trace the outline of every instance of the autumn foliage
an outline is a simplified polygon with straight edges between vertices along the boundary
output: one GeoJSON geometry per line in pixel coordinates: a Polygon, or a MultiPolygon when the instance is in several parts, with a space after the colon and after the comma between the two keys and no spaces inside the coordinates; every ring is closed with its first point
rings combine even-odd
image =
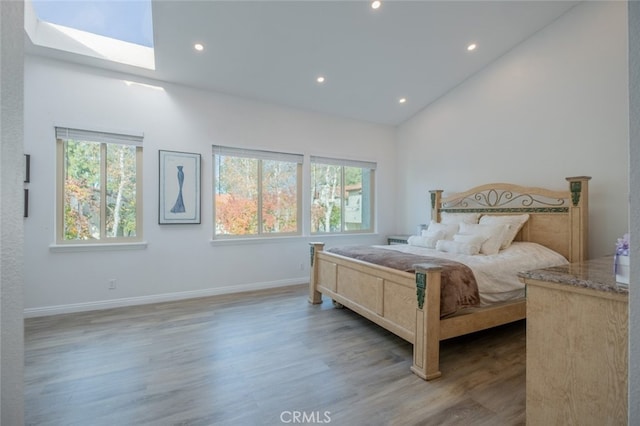
{"type": "Polygon", "coordinates": [[[297,204],[297,182],[298,164],[280,161],[230,157],[222,156],[217,164],[219,170],[215,198],[216,235],[247,235],[267,233],[292,233],[298,231],[297,204]],[[263,179],[258,179],[259,174],[263,179]]]}

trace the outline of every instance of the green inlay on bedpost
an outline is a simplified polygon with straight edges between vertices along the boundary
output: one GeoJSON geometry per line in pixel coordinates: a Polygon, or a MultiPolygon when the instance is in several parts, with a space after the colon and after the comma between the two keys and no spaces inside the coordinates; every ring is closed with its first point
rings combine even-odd
{"type": "Polygon", "coordinates": [[[314,264],[314,257],[315,247],[312,243],[312,245],[310,245],[310,264],[312,268],[314,264]]]}
{"type": "Polygon", "coordinates": [[[570,182],[570,188],[572,200],[573,205],[576,206],[579,204],[582,186],[582,182],[580,181],[573,181],[575,182],[570,182]]]}
{"type": "Polygon", "coordinates": [[[422,272],[416,272],[416,280],[417,296],[417,300],[419,309],[423,309],[425,295],[426,285],[426,274],[422,272]]]}
{"type": "Polygon", "coordinates": [[[436,194],[435,192],[431,192],[430,194],[431,206],[432,209],[435,209],[436,199],[436,194]]]}

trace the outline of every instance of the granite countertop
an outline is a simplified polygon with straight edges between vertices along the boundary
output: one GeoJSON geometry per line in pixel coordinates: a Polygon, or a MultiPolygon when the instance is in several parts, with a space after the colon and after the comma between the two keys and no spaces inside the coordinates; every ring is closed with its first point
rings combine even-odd
{"type": "Polygon", "coordinates": [[[525,279],[532,279],[579,287],[612,293],[628,295],[628,285],[622,284],[618,284],[615,279],[615,275],[613,271],[614,259],[613,255],[601,258],[559,266],[528,271],[518,273],[518,276],[525,279]]]}

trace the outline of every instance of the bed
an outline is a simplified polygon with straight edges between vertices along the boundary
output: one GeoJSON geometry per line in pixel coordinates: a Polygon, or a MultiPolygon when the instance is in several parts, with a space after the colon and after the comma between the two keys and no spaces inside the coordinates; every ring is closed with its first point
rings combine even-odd
{"type": "MultiPolygon", "coordinates": [[[[480,296],[481,301],[473,306],[462,306],[454,312],[441,312],[444,292],[450,284],[441,287],[448,267],[434,257],[424,257],[419,253],[409,253],[416,257],[403,261],[411,263],[411,268],[396,269],[397,265],[387,266],[325,250],[323,242],[311,242],[311,269],[309,291],[309,303],[321,304],[323,295],[331,298],[337,307],[346,307],[413,344],[413,360],[411,371],[423,379],[430,380],[441,376],[439,361],[440,341],[520,320],[525,318],[526,302],[522,282],[520,294],[513,292],[505,297],[480,296]]],[[[588,184],[590,176],[567,177],[568,190],[555,190],[501,183],[478,186],[460,193],[449,195],[440,190],[430,191],[431,215],[432,223],[440,224],[443,217],[462,216],[475,213],[481,221],[501,220],[507,216],[527,215],[527,219],[518,230],[511,245],[517,248],[533,242],[560,255],[566,263],[587,260],[588,226],[588,184]]],[[[391,253],[414,250],[407,246],[373,247],[391,253]]],[[[535,269],[536,265],[529,267],[522,264],[522,270],[535,269]]],[[[500,253],[509,251],[500,249],[500,253]]]]}

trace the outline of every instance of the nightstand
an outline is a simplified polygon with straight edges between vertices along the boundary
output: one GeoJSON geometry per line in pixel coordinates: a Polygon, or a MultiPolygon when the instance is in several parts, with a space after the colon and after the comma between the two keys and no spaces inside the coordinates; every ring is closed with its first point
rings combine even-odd
{"type": "Polygon", "coordinates": [[[411,235],[392,235],[387,237],[387,239],[388,245],[401,244],[408,244],[408,240],[411,235]]]}

